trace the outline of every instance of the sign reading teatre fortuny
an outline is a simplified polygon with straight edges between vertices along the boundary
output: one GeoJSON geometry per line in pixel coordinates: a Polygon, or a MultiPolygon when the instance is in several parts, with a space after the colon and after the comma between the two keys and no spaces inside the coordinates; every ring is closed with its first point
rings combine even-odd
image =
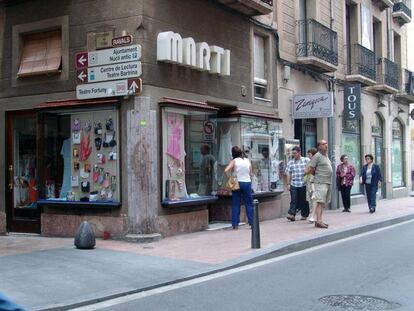
{"type": "Polygon", "coordinates": [[[294,95],[293,100],[293,111],[292,115],[294,119],[318,118],[329,117],[333,116],[332,94],[329,92],[322,93],[300,94],[294,95]]]}
{"type": "Polygon", "coordinates": [[[349,85],[345,85],[344,88],[344,109],[343,116],[344,120],[348,121],[351,120],[358,120],[360,119],[361,111],[361,86],[358,84],[351,84],[349,85]]]}

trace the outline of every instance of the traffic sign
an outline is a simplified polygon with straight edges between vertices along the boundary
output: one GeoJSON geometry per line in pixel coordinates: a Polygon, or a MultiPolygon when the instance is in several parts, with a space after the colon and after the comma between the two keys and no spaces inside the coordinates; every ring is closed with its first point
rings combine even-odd
{"type": "Polygon", "coordinates": [[[123,80],[112,81],[106,82],[83,84],[77,85],[76,90],[76,97],[80,100],[85,99],[98,98],[119,96],[132,95],[139,95],[141,91],[142,87],[142,79],[131,79],[129,80],[125,79],[123,80]],[[137,85],[137,87],[133,86],[137,85]]]}
{"type": "Polygon", "coordinates": [[[94,67],[86,68],[77,70],[77,83],[86,83],[97,82],[130,78],[135,78],[141,76],[142,72],[141,62],[137,61],[132,62],[116,64],[94,67]]]}
{"type": "Polygon", "coordinates": [[[114,64],[127,62],[136,61],[140,60],[141,56],[141,45],[130,45],[126,46],[106,49],[97,51],[89,52],[81,52],[76,55],[76,68],[83,68],[87,67],[100,66],[110,64],[114,64]]]}

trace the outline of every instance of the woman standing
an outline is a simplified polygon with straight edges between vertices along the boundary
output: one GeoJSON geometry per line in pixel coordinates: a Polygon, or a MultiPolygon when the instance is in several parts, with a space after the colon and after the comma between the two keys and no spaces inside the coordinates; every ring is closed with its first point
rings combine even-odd
{"type": "Polygon", "coordinates": [[[233,160],[229,164],[224,171],[227,177],[229,177],[233,174],[237,179],[240,189],[232,191],[232,225],[233,229],[237,229],[239,224],[240,218],[240,214],[241,196],[244,202],[249,225],[252,225],[253,221],[253,204],[251,183],[252,169],[251,163],[249,159],[244,155],[242,151],[237,145],[232,148],[232,154],[233,160]]]}
{"type": "Polygon", "coordinates": [[[362,171],[360,177],[360,183],[365,185],[366,194],[368,203],[369,211],[370,213],[374,213],[376,208],[376,194],[379,186],[381,187],[382,178],[381,171],[379,166],[373,163],[373,156],[370,154],[366,154],[365,157],[366,164],[363,166],[362,171]]]}
{"type": "Polygon", "coordinates": [[[356,174],[355,169],[348,161],[348,156],[345,154],[340,157],[341,163],[337,167],[336,171],[337,181],[338,185],[337,186],[341,193],[342,198],[343,206],[344,207],[343,212],[350,212],[350,206],[351,202],[350,197],[351,189],[353,185],[354,178],[356,174]]]}

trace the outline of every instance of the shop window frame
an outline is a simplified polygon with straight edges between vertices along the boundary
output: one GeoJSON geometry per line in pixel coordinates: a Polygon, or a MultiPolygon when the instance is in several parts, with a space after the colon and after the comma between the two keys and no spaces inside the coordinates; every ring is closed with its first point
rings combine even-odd
{"type": "Polygon", "coordinates": [[[163,122],[164,114],[166,109],[172,108],[185,111],[192,110],[203,112],[217,113],[219,109],[208,105],[202,102],[191,101],[167,97],[163,97],[159,103],[159,117],[158,121],[160,125],[160,132],[158,144],[159,144],[160,181],[159,180],[160,198],[161,206],[165,208],[194,207],[202,205],[207,205],[215,202],[219,199],[217,195],[213,195],[202,196],[195,198],[187,198],[174,201],[170,201],[164,198],[164,163],[163,159],[164,153],[164,132],[165,126],[163,122]]]}
{"type": "Polygon", "coordinates": [[[394,180],[392,180],[392,188],[394,189],[404,187],[406,186],[405,175],[404,150],[405,146],[404,145],[404,124],[399,118],[395,118],[392,122],[391,126],[391,138],[392,142],[391,153],[392,165],[391,169],[392,173],[391,175],[394,176],[393,164],[394,165],[395,164],[394,151],[394,143],[398,141],[400,149],[401,157],[400,155],[401,165],[401,183],[398,185],[394,185],[394,180]],[[395,124],[397,124],[398,122],[398,127],[399,133],[396,132],[397,128],[396,130],[395,124]]]}
{"type": "MultiPolygon", "coordinates": [[[[77,212],[88,211],[93,211],[100,212],[118,209],[122,206],[123,202],[122,195],[122,150],[121,146],[122,130],[120,106],[118,100],[98,101],[74,101],[66,101],[42,104],[36,107],[38,123],[38,133],[37,144],[38,148],[37,155],[37,167],[39,168],[38,197],[37,205],[42,209],[46,208],[77,212]],[[111,201],[70,201],[47,199],[45,197],[45,178],[42,173],[45,166],[42,151],[45,147],[44,138],[44,125],[41,123],[42,119],[41,114],[66,114],[70,115],[77,112],[92,112],[94,111],[117,111],[117,116],[116,121],[118,134],[117,165],[117,172],[116,181],[118,185],[118,199],[111,201]]],[[[93,148],[93,142],[91,142],[93,148]]]]}

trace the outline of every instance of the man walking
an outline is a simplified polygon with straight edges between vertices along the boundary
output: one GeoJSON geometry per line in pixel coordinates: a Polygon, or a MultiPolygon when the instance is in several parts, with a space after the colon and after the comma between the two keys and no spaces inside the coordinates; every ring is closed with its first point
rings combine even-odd
{"type": "Polygon", "coordinates": [[[309,164],[309,169],[312,174],[314,174],[314,181],[315,189],[313,201],[316,202],[316,209],[315,207],[316,218],[315,227],[320,228],[328,228],[328,224],[322,223],[322,211],[325,206],[330,202],[331,197],[331,193],[332,175],[333,171],[331,163],[327,155],[328,145],[325,140],[320,140],[318,143],[318,151],[311,160],[309,164]]]}
{"type": "Polygon", "coordinates": [[[293,158],[288,162],[287,167],[285,173],[287,176],[287,188],[290,192],[291,196],[290,210],[289,208],[287,219],[291,221],[295,221],[296,211],[299,210],[301,211],[301,220],[306,220],[309,215],[309,204],[306,200],[306,185],[304,180],[305,172],[305,168],[310,159],[301,156],[301,151],[300,147],[296,146],[292,148],[292,154],[293,158]]]}

